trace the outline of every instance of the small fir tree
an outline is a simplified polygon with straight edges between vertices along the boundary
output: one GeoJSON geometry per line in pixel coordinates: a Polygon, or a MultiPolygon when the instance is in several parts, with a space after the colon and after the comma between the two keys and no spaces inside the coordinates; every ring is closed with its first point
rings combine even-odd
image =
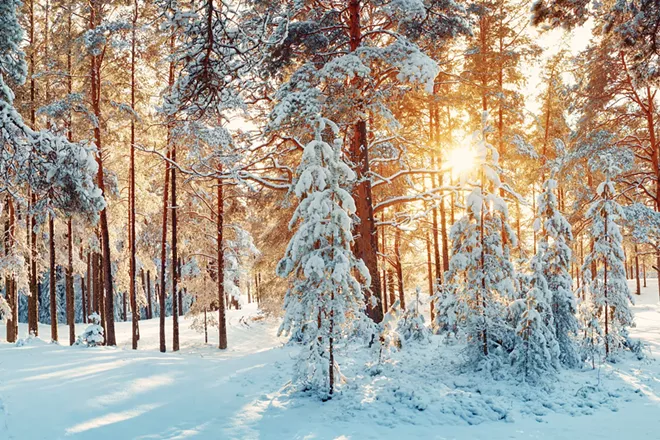
{"type": "Polygon", "coordinates": [[[369,275],[364,263],[352,254],[351,245],[353,241],[351,216],[355,211],[355,204],[349,191],[344,188],[355,180],[355,174],[343,161],[341,155],[341,142],[337,139],[338,127],[326,119],[318,117],[313,121],[316,127],[314,138],[305,146],[294,189],[300,202],[290,222],[290,227],[296,230],[277,269],[279,277],[291,277],[291,286],[284,300],[285,317],[278,333],[299,336],[303,346],[295,371],[295,381],[305,389],[317,392],[324,400],[333,396],[337,379],[334,347],[336,343],[347,336],[356,334],[355,328],[365,322],[363,318],[364,299],[361,286],[354,275],[357,271],[368,281],[369,275]],[[332,144],[324,139],[324,135],[333,137],[332,144]]]}
{"type": "Polygon", "coordinates": [[[538,251],[537,258],[551,294],[550,302],[552,311],[553,329],[560,351],[560,359],[563,365],[574,368],[580,364],[580,357],[575,342],[579,327],[576,315],[576,302],[572,290],[572,279],[570,273],[570,267],[572,259],[570,244],[573,238],[570,224],[558,209],[556,194],[557,182],[553,177],[543,183],[543,190],[538,198],[538,208],[537,217],[534,227],[539,232],[538,251]]]}
{"type": "Polygon", "coordinates": [[[516,246],[516,238],[508,224],[508,209],[499,191],[506,188],[499,179],[498,152],[485,140],[490,130],[486,123],[488,114],[484,113],[482,117],[482,129],[474,133],[473,139],[479,179],[477,184],[465,184],[470,190],[468,197],[466,214],[452,226],[450,237],[452,241],[452,253],[449,270],[446,275],[447,291],[437,292],[435,298],[438,315],[437,328],[455,327],[457,332],[466,336],[473,361],[478,365],[488,368],[482,361],[489,359],[498,362],[491,354],[502,354],[509,350],[513,344],[514,329],[507,317],[507,305],[517,297],[514,268],[510,260],[509,246],[516,246]],[[443,312],[447,312],[448,322],[443,322],[443,312]]]}
{"type": "MultiPolygon", "coordinates": [[[[585,299],[591,303],[591,310],[598,319],[600,330],[589,328],[588,332],[595,338],[591,344],[603,344],[605,357],[609,358],[625,345],[627,338],[627,327],[634,325],[633,317],[628,305],[633,302],[627,283],[624,263],[625,259],[622,242],[623,238],[617,221],[625,220],[623,209],[615,200],[616,194],[614,184],[610,176],[611,172],[607,172],[605,181],[597,187],[597,197],[588,210],[586,216],[592,222],[591,233],[594,239],[593,250],[586,256],[583,267],[585,299]],[[596,273],[592,274],[590,270],[591,265],[596,265],[596,273]],[[593,275],[593,280],[586,279],[593,275]]],[[[587,326],[594,327],[593,317],[586,320],[587,326]]]]}
{"type": "Polygon", "coordinates": [[[515,300],[511,308],[522,308],[523,311],[516,327],[515,345],[510,357],[514,372],[520,374],[524,380],[534,383],[538,383],[549,376],[554,376],[559,367],[560,348],[554,333],[553,318],[550,303],[552,296],[543,272],[544,267],[539,253],[532,261],[532,274],[530,278],[530,288],[524,300],[515,300]]]}

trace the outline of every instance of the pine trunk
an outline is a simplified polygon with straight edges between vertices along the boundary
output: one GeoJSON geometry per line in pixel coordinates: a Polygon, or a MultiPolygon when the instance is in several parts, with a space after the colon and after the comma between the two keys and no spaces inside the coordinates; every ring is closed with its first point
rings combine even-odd
{"type": "Polygon", "coordinates": [[[395,266],[397,273],[398,289],[400,305],[402,310],[406,310],[406,308],[403,277],[400,247],[401,233],[400,228],[397,227],[395,231],[395,266]]]}
{"type": "MultiPolygon", "coordinates": [[[[224,204],[223,183],[222,179],[218,178],[217,183],[217,272],[218,306],[219,320],[218,318],[219,332],[219,349],[227,349],[227,337],[225,305],[224,278],[224,258],[223,245],[224,211],[224,204]]],[[[220,166],[218,172],[222,174],[222,166],[220,166]]]]}
{"type": "MultiPolygon", "coordinates": [[[[382,321],[383,315],[380,284],[379,282],[377,234],[373,210],[371,182],[369,178],[369,171],[370,167],[368,150],[367,127],[365,120],[359,119],[353,126],[350,155],[352,163],[356,164],[357,183],[354,187],[353,194],[356,204],[356,214],[360,220],[356,227],[354,251],[357,258],[362,259],[371,276],[371,284],[365,292],[366,308],[366,313],[374,322],[378,323],[382,321]]],[[[348,6],[350,39],[349,44],[349,49],[352,53],[360,47],[362,38],[360,20],[360,0],[349,0],[348,6]]],[[[356,90],[361,90],[363,86],[361,79],[357,76],[352,79],[351,86],[356,90]]]]}
{"type": "Polygon", "coordinates": [[[159,298],[160,306],[159,326],[160,342],[160,352],[166,352],[165,326],[166,306],[166,272],[167,250],[167,236],[168,214],[169,209],[168,205],[169,199],[169,171],[170,165],[169,161],[170,157],[169,147],[170,143],[169,139],[171,135],[168,129],[168,143],[167,160],[165,163],[165,174],[163,190],[163,210],[162,227],[161,250],[161,261],[159,298]]]}
{"type": "Polygon", "coordinates": [[[69,217],[67,224],[68,259],[66,273],[66,303],[67,323],[69,327],[69,342],[71,346],[75,343],[75,304],[73,280],[73,250],[72,227],[72,221],[69,217]]]}
{"type": "MultiPolygon", "coordinates": [[[[116,346],[114,318],[114,289],[112,277],[112,262],[111,257],[107,208],[104,208],[100,213],[100,221],[102,240],[102,252],[103,278],[105,290],[105,298],[104,302],[106,327],[105,338],[106,346],[116,346]]],[[[102,119],[100,103],[101,95],[101,66],[102,56],[93,54],[91,58],[91,81],[92,109],[97,122],[94,127],[94,135],[96,146],[98,150],[97,157],[98,170],[97,175],[97,185],[105,198],[103,155],[101,132],[101,123],[102,119]]],[[[99,0],[91,0],[89,27],[91,31],[95,30],[97,25],[102,20],[98,15],[100,9],[99,0]]]]}
{"type": "MultiPolygon", "coordinates": [[[[173,342],[172,346],[173,351],[179,351],[179,324],[178,320],[179,316],[178,307],[178,279],[179,277],[177,259],[178,259],[177,250],[177,212],[176,187],[176,167],[173,165],[170,167],[171,173],[170,181],[171,189],[171,209],[172,213],[171,217],[171,243],[172,249],[171,262],[172,284],[172,303],[173,335],[173,342]]],[[[173,142],[171,146],[171,156],[172,164],[176,163],[176,143],[173,142]]]]}

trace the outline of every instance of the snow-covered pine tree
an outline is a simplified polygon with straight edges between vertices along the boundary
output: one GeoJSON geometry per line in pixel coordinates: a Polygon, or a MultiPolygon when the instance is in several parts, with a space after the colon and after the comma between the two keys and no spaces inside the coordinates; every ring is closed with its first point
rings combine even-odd
{"type": "Polygon", "coordinates": [[[23,32],[17,17],[17,9],[22,3],[17,0],[10,0],[0,3],[0,192],[6,192],[23,202],[19,195],[18,187],[23,184],[28,185],[36,195],[47,195],[51,202],[47,209],[53,207],[72,212],[80,212],[94,214],[104,207],[103,197],[94,183],[94,176],[97,170],[93,149],[83,144],[69,142],[63,137],[46,130],[36,131],[27,126],[13,105],[14,95],[10,85],[18,86],[26,82],[27,70],[23,52],[21,48],[23,32]]]}
{"type": "MultiPolygon", "coordinates": [[[[584,287],[585,298],[592,304],[592,309],[599,322],[600,330],[587,328],[587,338],[593,338],[592,345],[604,345],[604,354],[608,359],[626,343],[627,327],[634,325],[633,317],[628,305],[633,302],[627,283],[624,264],[625,258],[622,243],[623,239],[618,222],[626,218],[622,208],[615,200],[616,194],[614,184],[611,178],[612,170],[606,170],[606,179],[597,187],[597,198],[588,209],[586,216],[591,222],[591,234],[594,239],[593,250],[586,256],[583,267],[584,287]],[[592,264],[596,265],[596,274],[591,273],[592,264]],[[589,279],[593,274],[594,280],[589,279]]],[[[587,326],[593,326],[593,319],[586,319],[587,326]]]]}
{"type": "Polygon", "coordinates": [[[557,182],[554,178],[555,170],[552,176],[543,184],[542,191],[538,198],[538,211],[534,226],[538,234],[538,251],[535,264],[540,264],[544,276],[551,294],[550,302],[552,311],[553,330],[560,348],[560,359],[562,364],[568,367],[577,367],[581,361],[575,341],[579,327],[576,315],[576,304],[572,289],[572,282],[570,271],[572,256],[570,244],[573,238],[570,224],[559,210],[556,195],[557,182]]]}
{"type": "Polygon", "coordinates": [[[346,187],[354,181],[356,175],[344,162],[341,156],[341,141],[337,138],[339,130],[335,124],[321,117],[315,117],[312,122],[316,127],[314,138],[305,146],[294,189],[300,202],[290,222],[290,228],[297,228],[277,269],[279,277],[291,277],[291,286],[285,297],[284,306],[286,315],[278,333],[301,336],[303,345],[295,370],[295,380],[306,390],[316,391],[323,399],[331,398],[335,390],[338,370],[334,349],[338,341],[363,330],[366,323],[363,312],[365,305],[361,286],[353,274],[358,273],[368,280],[369,275],[365,265],[352,254],[351,246],[353,241],[351,216],[355,211],[355,202],[346,187]],[[323,139],[332,135],[332,143],[323,139]]]}
{"type": "Polygon", "coordinates": [[[521,308],[523,309],[516,327],[516,335],[513,350],[510,355],[513,371],[523,376],[524,380],[534,383],[538,383],[548,376],[554,376],[559,367],[560,348],[554,333],[553,317],[551,303],[553,296],[550,291],[544,273],[544,267],[540,250],[531,262],[532,272],[530,279],[530,289],[526,294],[526,298],[514,301],[511,306],[512,309],[521,308]]]}
{"type": "Polygon", "coordinates": [[[101,318],[98,313],[94,312],[88,317],[90,324],[85,330],[81,336],[77,339],[76,344],[77,345],[92,347],[98,346],[103,344],[105,340],[103,327],[101,325],[101,318]]]}
{"type": "Polygon", "coordinates": [[[438,328],[450,328],[467,337],[472,360],[479,366],[490,368],[481,362],[488,359],[499,362],[492,354],[504,354],[510,350],[513,343],[514,329],[507,319],[507,305],[517,297],[514,268],[509,256],[508,246],[516,246],[516,238],[508,223],[508,208],[500,193],[501,189],[509,190],[500,182],[497,150],[487,142],[486,137],[491,130],[487,124],[487,113],[482,114],[482,128],[474,133],[472,139],[479,179],[475,182],[465,180],[463,184],[470,192],[466,200],[467,213],[452,226],[450,237],[452,241],[452,255],[444,289],[435,295],[438,328]],[[503,242],[506,235],[507,245],[503,242]]]}
{"type": "Polygon", "coordinates": [[[402,314],[401,318],[398,322],[398,333],[401,337],[403,341],[429,342],[430,334],[430,329],[425,325],[424,316],[420,313],[419,308],[421,301],[420,297],[421,289],[417,286],[414,301],[402,314]]]}

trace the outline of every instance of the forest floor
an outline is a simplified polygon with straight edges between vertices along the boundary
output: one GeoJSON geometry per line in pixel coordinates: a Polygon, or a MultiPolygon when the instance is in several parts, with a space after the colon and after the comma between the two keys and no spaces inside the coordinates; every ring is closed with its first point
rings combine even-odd
{"type": "MultiPolygon", "coordinates": [[[[340,395],[327,403],[291,392],[288,384],[296,348],[283,346],[284,340],[275,336],[278,323],[275,319],[250,320],[258,314],[254,304],[228,314],[230,349],[218,352],[216,332],[210,332],[208,345],[203,343],[203,336],[190,329],[187,320],[181,324],[181,352],[158,352],[158,319],[140,322],[140,350],[130,350],[130,323],[117,323],[118,348],[90,348],[58,346],[35,338],[19,347],[0,342],[0,439],[26,440],[85,439],[104,440],[145,439],[413,439],[612,439],[633,438],[640,440],[660,438],[660,314],[657,282],[649,279],[649,286],[637,300],[634,308],[637,326],[630,334],[646,343],[647,358],[640,361],[630,354],[613,364],[596,365],[596,369],[562,372],[558,379],[541,390],[510,379],[492,380],[488,374],[461,370],[462,347],[445,343],[439,336],[426,345],[406,347],[383,366],[364,367],[376,354],[359,347],[344,348],[338,359],[347,378],[340,395]]],[[[51,333],[48,324],[39,329],[44,340],[51,333]]],[[[60,339],[67,340],[67,326],[59,327],[60,339]]],[[[167,319],[168,345],[171,340],[171,318],[167,319]]],[[[76,330],[81,333],[86,326],[81,323],[76,330]]],[[[21,337],[27,329],[21,324],[21,337]]],[[[3,325],[0,340],[5,340],[3,325]]]]}

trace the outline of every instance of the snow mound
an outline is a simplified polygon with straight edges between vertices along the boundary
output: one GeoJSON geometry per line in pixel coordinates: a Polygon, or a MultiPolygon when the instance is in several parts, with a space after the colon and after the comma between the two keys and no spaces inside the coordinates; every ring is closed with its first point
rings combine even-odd
{"type": "Polygon", "coordinates": [[[49,343],[36,336],[32,335],[27,336],[29,337],[19,339],[15,342],[16,347],[31,346],[44,346],[49,345],[49,343]]]}

